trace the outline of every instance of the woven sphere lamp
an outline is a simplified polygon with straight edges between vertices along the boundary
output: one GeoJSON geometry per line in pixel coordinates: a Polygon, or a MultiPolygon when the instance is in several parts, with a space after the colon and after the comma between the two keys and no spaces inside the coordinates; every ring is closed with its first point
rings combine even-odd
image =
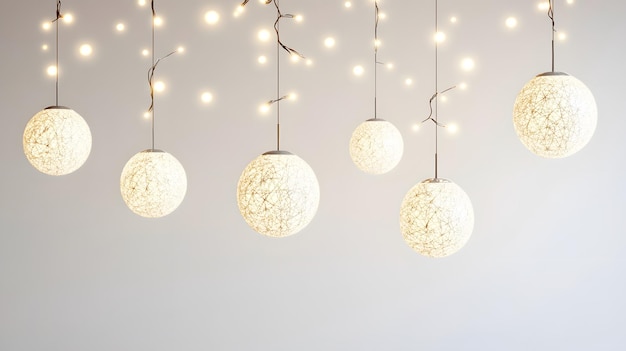
{"type": "Polygon", "coordinates": [[[311,167],[300,157],[285,151],[270,151],[259,156],[247,165],[240,177],[237,188],[237,198],[238,206],[242,216],[250,227],[259,233],[271,237],[284,237],[297,233],[309,224],[317,212],[320,196],[319,184],[315,174],[311,167]]]}
{"type": "Polygon", "coordinates": [[[591,139],[596,129],[598,112],[595,100],[590,90],[578,79],[565,73],[557,72],[549,72],[538,75],[526,84],[518,95],[514,104],[513,121],[516,132],[521,141],[531,152],[546,158],[561,158],[569,156],[581,150],[591,139]]]}
{"type": "Polygon", "coordinates": [[[136,154],[127,162],[122,171],[120,183],[121,194],[128,208],[138,215],[149,218],[157,218],[165,216],[174,211],[182,202],[185,196],[187,188],[187,180],[185,170],[179,161],[172,155],[161,150],[149,149],[136,154]]]}
{"type": "Polygon", "coordinates": [[[51,106],[40,111],[31,118],[25,128],[23,136],[23,149],[28,160],[36,169],[45,174],[57,176],[69,174],[75,171],[83,165],[89,156],[92,144],[92,138],[89,126],[81,116],[70,108],[61,106],[51,106]]]}
{"type": "Polygon", "coordinates": [[[359,125],[354,131],[350,140],[350,155],[355,165],[361,170],[370,174],[383,174],[388,172],[395,168],[402,158],[403,152],[403,141],[402,136],[398,129],[391,123],[385,120],[376,118],[367,120],[359,125]]]}
{"type": "Polygon", "coordinates": [[[455,253],[463,247],[469,239],[473,230],[474,222],[474,216],[472,204],[467,194],[456,184],[450,180],[439,178],[431,178],[423,181],[412,187],[405,196],[401,206],[400,215],[400,228],[404,239],[411,248],[421,254],[428,257],[445,257],[455,253]]]}

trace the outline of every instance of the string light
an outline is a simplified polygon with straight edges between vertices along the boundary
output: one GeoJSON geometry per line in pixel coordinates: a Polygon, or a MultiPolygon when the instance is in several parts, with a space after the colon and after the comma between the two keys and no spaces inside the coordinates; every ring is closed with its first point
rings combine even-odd
{"type": "Polygon", "coordinates": [[[333,48],[335,46],[336,42],[334,38],[332,37],[327,37],[324,41],[324,45],[328,48],[333,48]]]}
{"type": "MultiPolygon", "coordinates": [[[[433,122],[435,129],[434,178],[426,179],[412,187],[405,196],[402,202],[400,210],[400,229],[405,241],[413,250],[427,257],[443,257],[451,255],[463,247],[469,239],[473,230],[474,222],[473,208],[470,200],[466,193],[457,185],[449,180],[438,177],[438,133],[439,127],[445,127],[438,120],[438,99],[445,93],[454,87],[442,91],[438,91],[438,42],[435,40],[435,92],[429,100],[430,114],[422,123],[433,122]]],[[[435,0],[435,32],[438,32],[438,1],[435,0]]]]}
{"type": "Polygon", "coordinates": [[[120,23],[116,24],[116,30],[119,32],[123,32],[125,29],[125,25],[123,23],[120,23]]]}
{"type": "Polygon", "coordinates": [[[364,70],[363,66],[359,65],[355,65],[357,66],[354,66],[352,71],[355,76],[362,76],[364,72],[364,70]]]}
{"type": "Polygon", "coordinates": [[[260,64],[263,64],[267,63],[267,57],[265,56],[259,56],[257,60],[260,64]]]}
{"type": "MultiPolygon", "coordinates": [[[[292,15],[282,13],[276,0],[267,0],[267,4],[274,3],[277,13],[277,18],[274,24],[276,35],[276,43],[277,57],[276,98],[263,105],[261,109],[265,110],[269,109],[269,105],[276,104],[276,150],[267,152],[259,156],[249,163],[240,176],[237,188],[237,201],[240,212],[245,221],[252,229],[261,234],[272,237],[282,237],[294,234],[298,232],[308,225],[315,215],[319,204],[319,185],[315,174],[309,165],[299,157],[280,148],[280,102],[285,99],[291,99],[296,96],[292,93],[281,97],[280,90],[280,52],[281,48],[288,52],[292,57],[296,56],[303,58],[301,54],[281,42],[279,31],[279,21],[283,18],[293,18],[292,15]]],[[[249,0],[245,0],[240,6],[245,6],[249,0]]]]}
{"type": "Polygon", "coordinates": [[[148,79],[150,90],[151,104],[146,114],[151,120],[151,147],[134,155],[124,166],[120,179],[120,190],[122,198],[130,210],[140,216],[150,218],[157,218],[165,216],[173,212],[182,202],[185,196],[187,188],[187,180],[185,170],[178,160],[170,154],[161,150],[155,149],[155,124],[154,91],[162,91],[166,85],[161,81],[154,82],[154,72],[161,61],[177,52],[176,50],[155,61],[155,39],[156,13],[153,0],[151,4],[152,16],[152,65],[148,72],[148,79]]]}
{"type": "Polygon", "coordinates": [[[463,70],[468,71],[472,71],[475,67],[475,61],[471,58],[467,57],[469,58],[464,58],[461,62],[461,66],[463,70]]]}
{"type": "Polygon", "coordinates": [[[220,17],[218,13],[216,11],[212,10],[205,13],[205,17],[204,17],[206,22],[211,25],[214,25],[218,23],[220,17]]]}
{"type": "Polygon", "coordinates": [[[92,145],[92,137],[88,124],[79,114],[70,108],[59,105],[59,23],[70,16],[61,14],[61,1],[57,1],[56,16],[52,22],[56,28],[56,61],[55,65],[48,67],[47,72],[56,78],[55,91],[55,105],[45,108],[34,115],[27,123],[23,135],[23,148],[25,156],[34,168],[45,174],[57,176],[69,174],[80,168],[86,161],[90,153],[92,145]]]}
{"type": "Polygon", "coordinates": [[[93,53],[93,49],[91,45],[89,44],[84,44],[80,46],[79,51],[82,56],[89,56],[93,53]]]}
{"type": "Polygon", "coordinates": [[[509,28],[514,28],[517,26],[518,22],[516,18],[514,17],[508,17],[505,22],[505,25],[509,28]]]}

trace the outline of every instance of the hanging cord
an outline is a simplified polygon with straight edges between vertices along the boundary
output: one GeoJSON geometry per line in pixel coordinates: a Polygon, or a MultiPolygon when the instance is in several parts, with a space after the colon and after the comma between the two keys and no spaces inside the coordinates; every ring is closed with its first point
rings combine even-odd
{"type": "Polygon", "coordinates": [[[552,63],[552,72],[555,72],[555,36],[556,28],[555,30],[554,9],[554,5],[552,0],[549,0],[549,4],[548,15],[552,23],[552,39],[551,43],[552,49],[552,60],[551,65],[552,63]]]}
{"type": "Polygon", "coordinates": [[[424,123],[428,121],[432,121],[435,125],[435,148],[434,163],[435,179],[438,179],[438,131],[439,127],[445,127],[447,126],[438,122],[438,97],[451,90],[457,87],[453,86],[444,90],[440,92],[438,90],[438,40],[437,36],[438,32],[438,2],[439,1],[435,0],[435,93],[431,97],[429,101],[429,106],[430,112],[428,117],[420,123],[424,123]],[[433,101],[434,103],[434,109],[433,106],[433,101]]]}
{"type": "MultiPolygon", "coordinates": [[[[293,14],[283,14],[279,7],[278,0],[265,0],[265,4],[274,3],[277,13],[277,17],[274,23],[274,28],[277,40],[277,50],[276,57],[277,65],[276,69],[277,73],[276,95],[276,99],[268,101],[266,105],[270,105],[276,103],[277,105],[277,151],[280,151],[280,101],[281,101],[289,97],[288,95],[280,96],[280,49],[283,49],[290,55],[294,54],[304,59],[306,57],[294,49],[283,44],[280,38],[279,23],[282,18],[294,18],[293,14]]],[[[244,0],[239,7],[244,7],[250,0],[244,0]]]]}
{"type": "Polygon", "coordinates": [[[378,32],[379,16],[379,12],[378,1],[374,1],[375,11],[375,15],[374,38],[374,119],[377,119],[377,70],[379,62],[377,58],[378,52],[378,32]]]}
{"type": "Polygon", "coordinates": [[[55,95],[55,106],[59,105],[58,99],[59,101],[59,24],[59,20],[63,18],[61,11],[61,0],[57,1],[56,18],[51,22],[56,24],[56,55],[55,53],[56,61],[56,72],[55,95]]]}
{"type": "Polygon", "coordinates": [[[155,25],[156,13],[154,5],[154,0],[152,0],[151,4],[152,16],[152,38],[151,42],[152,48],[152,65],[148,71],[148,81],[150,89],[150,95],[151,103],[147,113],[151,113],[151,149],[155,151],[155,122],[154,99],[154,95],[153,80],[155,71],[158,64],[163,60],[176,53],[177,50],[171,52],[163,57],[160,58],[155,61],[155,25]]]}

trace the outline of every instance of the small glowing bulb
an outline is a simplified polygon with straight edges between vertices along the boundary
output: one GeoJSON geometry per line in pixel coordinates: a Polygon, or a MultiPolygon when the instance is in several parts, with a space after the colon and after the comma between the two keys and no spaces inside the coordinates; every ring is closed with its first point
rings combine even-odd
{"type": "Polygon", "coordinates": [[[160,17],[155,17],[154,20],[154,25],[158,27],[163,25],[163,19],[160,17]]]}
{"type": "Polygon", "coordinates": [[[466,90],[468,86],[467,87],[467,83],[463,82],[459,84],[459,88],[462,90],[466,90]]]}
{"type": "Polygon", "coordinates": [[[405,81],[405,85],[410,86],[413,84],[413,80],[410,78],[406,78],[405,81]]]}
{"type": "Polygon", "coordinates": [[[119,32],[121,32],[125,30],[125,25],[122,23],[118,23],[116,26],[116,30],[119,32]]]}
{"type": "Polygon", "coordinates": [[[306,65],[309,66],[313,65],[313,61],[311,59],[307,59],[306,61],[306,65]]]}
{"type": "Polygon", "coordinates": [[[475,67],[475,61],[471,58],[464,58],[461,63],[461,67],[466,71],[470,71],[474,69],[475,67]]]}
{"type": "Polygon", "coordinates": [[[548,10],[550,6],[549,2],[545,1],[538,3],[538,9],[541,10],[548,10]]]}
{"type": "Polygon", "coordinates": [[[263,103],[259,108],[259,112],[262,114],[264,114],[268,113],[269,109],[270,109],[270,105],[267,103],[263,103]]]}
{"type": "Polygon", "coordinates": [[[149,50],[145,49],[142,50],[142,55],[144,56],[148,56],[149,54],[149,50]]]}
{"type": "Polygon", "coordinates": [[[567,34],[563,32],[559,32],[558,35],[558,39],[563,41],[564,40],[568,39],[567,38],[567,34]]]}
{"type": "Polygon", "coordinates": [[[567,4],[571,4],[570,5],[574,3],[574,0],[567,0],[567,4]]]}
{"type": "Polygon", "coordinates": [[[163,92],[165,89],[165,83],[162,81],[159,81],[155,82],[153,87],[155,92],[163,92]]]}
{"type": "Polygon", "coordinates": [[[383,20],[386,19],[386,13],[382,12],[379,13],[379,18],[383,20]]]}
{"type": "Polygon", "coordinates": [[[145,6],[146,4],[146,0],[138,0],[138,5],[141,6],[145,6]]]}
{"type": "Polygon", "coordinates": [[[449,123],[451,124],[447,124],[446,127],[447,131],[451,134],[457,134],[459,129],[458,125],[455,123],[449,123]]]}
{"type": "Polygon", "coordinates": [[[448,98],[446,97],[448,96],[443,95],[439,96],[439,98],[443,103],[447,102],[448,98]]]}
{"type": "Polygon", "coordinates": [[[149,112],[144,112],[143,117],[146,119],[150,119],[151,115],[151,113],[149,112]]]}
{"type": "Polygon", "coordinates": [[[259,40],[264,42],[269,40],[270,38],[270,32],[267,30],[263,29],[258,32],[257,36],[259,40]]]}
{"type": "Polygon", "coordinates": [[[331,37],[327,37],[324,41],[324,45],[328,48],[330,48],[334,47],[336,43],[335,39],[331,37]]]}
{"type": "Polygon", "coordinates": [[[351,8],[352,6],[352,5],[351,1],[345,1],[344,3],[344,7],[347,8],[351,8]]]}
{"type": "Polygon", "coordinates": [[[381,43],[380,39],[376,39],[374,42],[374,44],[375,48],[379,48],[381,44],[381,43]]]}
{"type": "Polygon", "coordinates": [[[261,4],[265,4],[267,2],[264,0],[259,0],[257,1],[261,4]]]}
{"type": "Polygon", "coordinates": [[[394,64],[392,63],[387,63],[386,66],[388,70],[393,70],[394,68],[394,64]]]}
{"type": "Polygon", "coordinates": [[[353,73],[355,76],[359,76],[363,75],[364,71],[364,68],[360,65],[358,65],[353,68],[353,73]]]}
{"type": "Polygon", "coordinates": [[[82,56],[89,56],[93,53],[93,49],[91,45],[87,44],[84,44],[80,46],[79,51],[82,56]]]}
{"type": "Polygon", "coordinates": [[[288,94],[288,99],[291,100],[297,100],[298,97],[297,93],[293,92],[288,94]]]}
{"type": "Polygon", "coordinates": [[[518,22],[516,18],[514,17],[508,17],[505,22],[506,26],[510,28],[515,28],[517,26],[518,22]]]}
{"type": "Polygon", "coordinates": [[[259,56],[257,60],[259,62],[257,63],[263,64],[267,63],[267,57],[265,56],[259,56]]]}
{"type": "Polygon", "coordinates": [[[49,50],[48,49],[48,45],[47,44],[43,44],[42,46],[42,50],[45,51],[49,50]]]}
{"type": "Polygon", "coordinates": [[[206,103],[207,104],[213,101],[213,95],[209,92],[205,92],[201,94],[201,98],[202,102],[206,103]]]}
{"type": "Polygon", "coordinates": [[[300,23],[303,22],[303,16],[301,15],[297,15],[294,17],[295,21],[300,23]]]}
{"type": "Polygon", "coordinates": [[[57,67],[54,65],[49,65],[47,69],[47,74],[50,76],[56,76],[57,72],[57,67]]]}
{"type": "Polygon", "coordinates": [[[42,23],[42,29],[48,31],[46,30],[50,30],[52,26],[50,22],[47,21],[42,23]]]}
{"type": "Polygon", "coordinates": [[[244,6],[239,5],[236,9],[234,13],[234,16],[237,17],[242,13],[243,13],[245,8],[244,7],[244,6]]]}
{"type": "Polygon", "coordinates": [[[414,124],[413,124],[411,128],[413,132],[418,132],[420,128],[420,124],[416,123],[414,124]]]}
{"type": "Polygon", "coordinates": [[[450,19],[450,22],[453,23],[457,23],[458,20],[456,16],[452,16],[450,19]]]}
{"type": "Polygon", "coordinates": [[[179,46],[176,51],[178,53],[183,53],[185,52],[185,48],[183,46],[179,46]]]}
{"type": "Polygon", "coordinates": [[[73,22],[74,18],[72,14],[70,13],[66,13],[68,14],[63,14],[63,16],[62,18],[64,22],[69,24],[73,22]]]}
{"type": "Polygon", "coordinates": [[[216,25],[219,20],[219,15],[216,11],[212,10],[207,12],[206,11],[205,18],[204,16],[206,22],[211,25],[216,25]]]}
{"type": "Polygon", "coordinates": [[[443,43],[441,42],[445,41],[446,37],[445,33],[441,32],[437,32],[436,34],[435,32],[434,38],[435,42],[439,43],[443,43]]]}
{"type": "Polygon", "coordinates": [[[296,63],[300,61],[301,57],[295,54],[291,54],[290,56],[291,62],[296,63]]]}

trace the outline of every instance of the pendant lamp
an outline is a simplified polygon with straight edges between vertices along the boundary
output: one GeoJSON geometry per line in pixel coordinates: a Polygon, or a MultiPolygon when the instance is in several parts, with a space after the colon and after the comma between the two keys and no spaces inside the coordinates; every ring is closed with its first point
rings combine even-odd
{"type": "MultiPolygon", "coordinates": [[[[264,153],[249,163],[240,176],[237,188],[237,201],[240,212],[247,224],[254,230],[263,235],[271,237],[285,237],[299,232],[311,222],[315,215],[319,204],[320,194],[319,185],[315,174],[311,167],[302,159],[296,155],[280,149],[280,102],[288,96],[280,96],[280,51],[281,47],[291,55],[301,55],[296,51],[286,46],[280,41],[279,30],[279,21],[283,18],[293,18],[291,14],[282,14],[278,5],[278,1],[273,0],[278,16],[274,25],[277,36],[277,96],[275,100],[271,100],[268,104],[276,104],[277,118],[277,146],[275,150],[264,153]]],[[[248,1],[244,1],[241,6],[245,6],[248,1]]],[[[269,0],[266,4],[273,2],[269,0]]]]}
{"type": "Polygon", "coordinates": [[[154,54],[154,38],[156,13],[153,0],[152,3],[152,65],[149,71],[149,80],[151,99],[151,104],[149,110],[151,114],[152,130],[152,144],[151,148],[138,153],[131,158],[123,168],[120,180],[120,189],[122,197],[129,209],[139,216],[150,218],[157,218],[165,216],[177,209],[184,199],[187,188],[187,180],[185,170],[179,161],[169,153],[155,148],[154,140],[155,124],[153,79],[155,70],[159,62],[175,53],[175,51],[155,61],[154,54]]]}
{"type": "Polygon", "coordinates": [[[89,126],[79,114],[70,108],[58,105],[59,89],[59,22],[63,17],[61,13],[61,1],[57,2],[56,18],[52,22],[56,24],[56,74],[55,105],[46,108],[34,115],[26,125],[23,135],[23,149],[26,157],[33,167],[45,174],[57,176],[70,174],[82,166],[86,161],[90,153],[92,144],[92,138],[89,126]]]}
{"type": "Polygon", "coordinates": [[[395,168],[402,158],[403,152],[403,141],[402,136],[398,129],[391,123],[377,117],[377,67],[382,63],[378,61],[378,48],[379,44],[378,35],[379,11],[378,1],[374,1],[375,13],[374,60],[374,118],[364,121],[356,128],[351,137],[350,142],[350,155],[355,165],[364,172],[371,174],[383,174],[388,172],[395,168]]]}
{"type": "Polygon", "coordinates": [[[553,1],[550,0],[548,15],[552,23],[552,70],[538,75],[526,84],[518,95],[514,104],[513,121],[516,132],[524,146],[535,154],[547,158],[561,158],[569,156],[581,150],[590,140],[594,134],[597,123],[597,106],[592,93],[582,82],[574,77],[562,72],[556,72],[554,68],[554,40],[555,26],[553,1]]]}
{"type": "MultiPolygon", "coordinates": [[[[438,92],[438,48],[436,40],[435,45],[435,92],[430,101],[430,116],[422,122],[432,121],[435,126],[435,177],[422,181],[410,189],[402,201],[400,212],[400,227],[404,240],[413,250],[427,257],[445,257],[455,253],[463,247],[469,239],[473,230],[474,222],[473,208],[469,198],[462,188],[450,180],[438,177],[438,128],[443,126],[438,121],[438,110],[437,97],[455,87],[438,92]],[[433,115],[433,101],[434,103],[434,118],[433,115]]],[[[438,33],[438,1],[435,1],[435,32],[438,33]]]]}

